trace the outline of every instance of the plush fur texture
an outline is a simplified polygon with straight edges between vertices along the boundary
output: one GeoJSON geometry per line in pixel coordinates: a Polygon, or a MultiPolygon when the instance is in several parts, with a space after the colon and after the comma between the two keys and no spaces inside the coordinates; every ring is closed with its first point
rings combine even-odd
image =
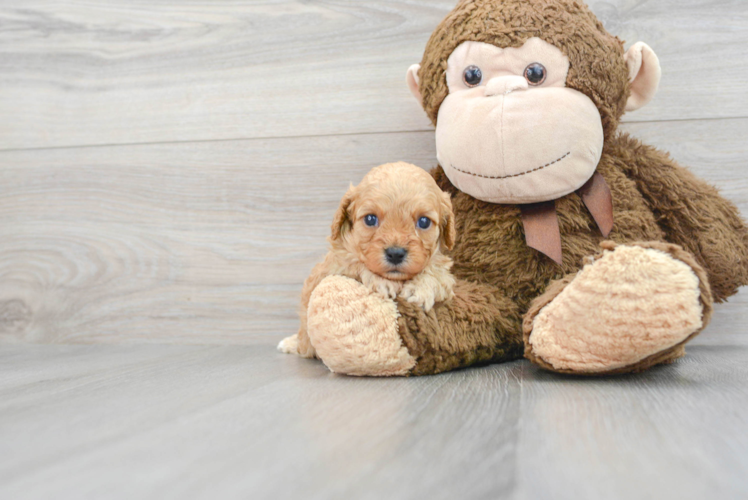
{"type": "MultiPolygon", "coordinates": [[[[620,247],[619,254],[611,260],[613,265],[603,266],[598,272],[592,264],[606,257],[611,258],[619,246],[610,240],[601,243],[603,252],[588,260],[588,265],[577,275],[571,274],[550,284],[544,293],[534,300],[524,318],[523,327],[525,346],[525,357],[545,368],[564,373],[589,375],[616,374],[642,371],[657,364],[672,362],[685,354],[684,345],[707,325],[713,312],[713,301],[705,270],[694,260],[692,255],[676,245],[658,242],[639,243],[635,242],[620,247]],[[615,335],[612,339],[588,342],[578,339],[572,350],[589,352],[598,349],[608,359],[601,359],[602,369],[596,370],[589,365],[590,357],[581,356],[576,359],[586,361],[584,370],[570,363],[552,364],[533,349],[534,343],[530,338],[534,331],[536,317],[572,286],[586,269],[597,275],[597,288],[600,293],[599,277],[609,281],[615,292],[623,295],[622,299],[605,308],[612,312],[592,311],[564,334],[615,335]],[[663,348],[654,348],[654,354],[643,357],[636,354],[653,350],[648,342],[663,342],[663,348]],[[674,271],[680,274],[679,286],[672,287],[668,274],[674,271]],[[616,319],[616,315],[624,308],[630,308],[630,317],[616,319]],[[611,363],[611,355],[628,358],[626,362],[611,363]],[[591,324],[587,320],[602,322],[603,328],[591,324]],[[639,251],[659,253],[653,258],[639,251]],[[677,300],[674,294],[685,294],[684,300],[677,300]],[[642,294],[645,290],[651,293],[650,301],[642,294]],[[641,296],[642,302],[638,304],[637,295],[641,296]],[[634,254],[634,258],[627,258],[626,254],[634,254]],[[619,343],[619,338],[625,340],[625,344],[619,343]],[[612,271],[606,278],[605,271],[612,271]]],[[[588,288],[591,284],[584,279],[579,288],[588,288]]],[[[561,308],[568,307],[570,301],[560,301],[561,308]]],[[[600,300],[604,294],[600,294],[591,301],[600,300]]]]}
{"type": "Polygon", "coordinates": [[[342,276],[329,276],[314,289],[309,300],[309,312],[308,335],[319,356],[331,371],[356,376],[375,374],[382,376],[407,375],[415,365],[415,360],[402,343],[397,326],[398,311],[394,302],[371,292],[356,281],[342,276]]]}
{"type": "Polygon", "coordinates": [[[660,352],[679,344],[703,326],[698,277],[689,265],[662,251],[637,245],[621,245],[591,261],[534,317],[526,315],[528,350],[557,370],[605,372],[636,364],[654,352],[660,352]]]}
{"type": "Polygon", "coordinates": [[[419,86],[423,101],[422,106],[435,125],[439,108],[448,93],[445,71],[447,59],[455,48],[466,40],[489,43],[499,47],[520,47],[530,38],[537,37],[559,48],[569,59],[571,64],[566,85],[587,95],[599,109],[606,138],[612,136],[624,111],[629,90],[628,81],[628,69],[624,60],[623,42],[605,31],[602,25],[583,2],[576,0],[462,0],[436,29],[428,41],[419,74],[419,86]]]}
{"type": "Polygon", "coordinates": [[[398,300],[399,315],[398,322],[400,335],[409,352],[416,360],[416,364],[410,373],[414,375],[428,375],[477,364],[486,364],[514,360],[523,356],[523,341],[518,333],[521,323],[521,314],[517,303],[504,296],[490,285],[458,280],[454,290],[455,296],[452,300],[437,304],[428,314],[411,304],[398,300]]]}
{"type": "MultiPolygon", "coordinates": [[[[669,156],[622,133],[608,141],[597,171],[604,176],[612,191],[615,224],[609,238],[617,243],[640,242],[679,243],[678,259],[687,263],[698,277],[705,316],[701,322],[708,323],[712,300],[723,301],[748,282],[748,232],[735,206],[720,196],[715,189],[672,161],[669,156]]],[[[573,193],[556,201],[564,258],[561,266],[526,245],[518,206],[489,204],[475,199],[453,187],[439,167],[433,173],[441,187],[452,195],[458,239],[451,255],[454,261],[453,272],[458,279],[455,291],[459,299],[463,280],[484,285],[483,293],[492,295],[495,300],[513,305],[503,313],[507,318],[519,318],[528,313],[532,300],[545,292],[553,280],[561,280],[564,286],[572,281],[588,256],[596,255],[604,239],[579,196],[573,193]]],[[[418,312],[401,308],[401,323],[422,324],[418,335],[422,338],[448,336],[441,343],[456,342],[460,326],[453,324],[428,327],[418,312]]],[[[499,347],[491,351],[492,341],[476,342],[476,349],[495,353],[503,359],[511,359],[513,342],[521,333],[521,319],[516,319],[505,331],[495,331],[493,339],[499,347]]],[[[465,366],[466,355],[459,347],[451,357],[441,352],[439,367],[465,366]]],[[[654,364],[671,360],[669,353],[610,372],[638,371],[654,364]]],[[[438,315],[444,307],[452,317],[458,314],[459,305],[446,303],[436,306],[433,312],[438,315]]],[[[530,345],[526,344],[526,356],[547,369],[555,368],[533,356],[530,345]]],[[[400,328],[405,344],[414,336],[409,328],[400,328]]],[[[583,370],[555,370],[571,373],[588,373],[583,370]]],[[[431,363],[430,354],[423,362],[431,363]]]]}

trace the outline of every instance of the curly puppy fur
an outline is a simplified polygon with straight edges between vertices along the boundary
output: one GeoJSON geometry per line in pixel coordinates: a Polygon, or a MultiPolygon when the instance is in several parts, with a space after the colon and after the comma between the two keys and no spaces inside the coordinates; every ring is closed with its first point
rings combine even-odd
{"type": "Polygon", "coordinates": [[[323,262],[315,266],[303,286],[300,314],[301,325],[296,339],[283,341],[279,347],[283,351],[295,351],[303,357],[314,357],[315,352],[307,334],[307,310],[311,293],[326,276],[339,275],[355,279],[383,297],[393,299],[400,297],[428,312],[435,303],[449,299],[453,296],[454,279],[449,271],[453,262],[441,252],[451,249],[455,239],[454,219],[449,195],[441,191],[430,174],[422,169],[410,164],[399,162],[376,167],[366,175],[359,185],[350,187],[343,198],[333,220],[329,252],[323,262]],[[387,260],[385,250],[394,247],[405,249],[408,253],[400,264],[394,265],[387,260]],[[375,215],[378,222],[373,226],[366,225],[364,218],[368,215],[375,215]],[[418,226],[418,220],[426,216],[432,223],[425,229],[418,226]]]}

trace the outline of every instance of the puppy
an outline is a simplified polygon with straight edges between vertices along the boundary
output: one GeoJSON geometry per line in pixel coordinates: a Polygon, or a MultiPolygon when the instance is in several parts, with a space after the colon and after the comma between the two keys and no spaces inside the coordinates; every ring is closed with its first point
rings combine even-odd
{"type": "Polygon", "coordinates": [[[307,310],[311,293],[327,275],[341,275],[354,279],[386,298],[394,299],[399,296],[422,306],[428,312],[436,302],[452,298],[455,281],[449,271],[453,263],[441,250],[451,249],[456,238],[450,195],[441,191],[430,174],[417,166],[400,162],[382,165],[371,170],[357,186],[351,186],[344,196],[333,220],[331,235],[328,239],[330,250],[323,262],[315,266],[303,285],[300,316],[301,323],[299,333],[283,340],[277,347],[281,351],[311,358],[316,354],[307,334],[307,310]]]}

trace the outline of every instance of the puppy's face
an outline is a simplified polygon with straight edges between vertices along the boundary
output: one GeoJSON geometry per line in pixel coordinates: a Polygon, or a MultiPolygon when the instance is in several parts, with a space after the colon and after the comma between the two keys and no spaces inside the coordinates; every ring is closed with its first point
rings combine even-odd
{"type": "Polygon", "coordinates": [[[454,241],[454,223],[449,196],[441,191],[428,173],[417,167],[403,163],[382,165],[371,171],[359,185],[350,189],[344,198],[333,226],[333,239],[342,238],[344,247],[353,254],[373,273],[390,280],[409,280],[422,271],[442,245],[450,249],[454,241]]]}

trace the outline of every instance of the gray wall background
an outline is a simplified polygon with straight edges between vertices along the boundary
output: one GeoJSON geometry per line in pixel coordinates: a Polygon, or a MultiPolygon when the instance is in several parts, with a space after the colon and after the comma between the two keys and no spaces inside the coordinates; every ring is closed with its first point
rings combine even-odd
{"type": "MultiPolygon", "coordinates": [[[[28,0],[0,4],[0,343],[168,343],[235,344],[270,343],[297,330],[296,311],[301,284],[315,262],[323,256],[331,217],[349,182],[357,182],[370,167],[403,159],[429,169],[435,165],[433,129],[403,83],[407,67],[418,60],[433,28],[454,5],[454,0],[370,1],[205,1],[124,0],[51,2],[28,0]]],[[[743,0],[594,0],[589,4],[609,30],[631,44],[642,39],[656,50],[664,70],[660,92],[649,106],[626,117],[625,130],[663,149],[723,190],[745,212],[748,201],[748,50],[748,3],[743,0]]],[[[717,321],[741,326],[746,318],[743,294],[718,311],[717,321]]]]}

